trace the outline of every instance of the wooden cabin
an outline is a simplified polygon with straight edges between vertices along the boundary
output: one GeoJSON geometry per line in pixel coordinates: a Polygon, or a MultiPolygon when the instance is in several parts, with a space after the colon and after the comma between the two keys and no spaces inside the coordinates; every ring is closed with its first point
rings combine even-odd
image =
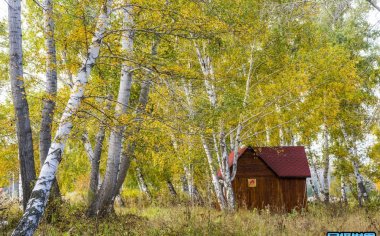
{"type": "MultiPolygon", "coordinates": [[[[235,194],[238,207],[253,209],[253,208],[262,209],[266,207],[276,211],[285,211],[289,212],[293,209],[298,209],[305,208],[307,203],[306,182],[306,178],[310,176],[310,171],[304,147],[300,146],[285,146],[283,147],[245,147],[240,149],[238,153],[237,172],[232,184],[235,194]]],[[[233,153],[229,154],[229,163],[231,168],[233,161],[233,153]]],[[[218,174],[219,178],[223,177],[220,172],[218,174]]]]}

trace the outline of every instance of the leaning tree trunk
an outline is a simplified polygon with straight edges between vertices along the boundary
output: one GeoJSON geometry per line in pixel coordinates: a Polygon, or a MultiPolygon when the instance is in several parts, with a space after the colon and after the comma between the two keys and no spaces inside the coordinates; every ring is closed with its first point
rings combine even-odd
{"type": "Polygon", "coordinates": [[[32,235],[36,229],[46,206],[52,184],[54,180],[57,168],[62,158],[62,156],[67,139],[73,127],[72,118],[79,108],[84,95],[84,91],[92,68],[94,65],[96,60],[99,55],[101,43],[106,29],[109,23],[109,17],[111,10],[112,0],[107,0],[103,6],[102,13],[99,17],[95,34],[88,52],[87,58],[81,68],[78,74],[65,109],[62,115],[58,129],[50,148],[46,159],[27,205],[25,212],[13,233],[13,235],[32,235]]]}
{"type": "Polygon", "coordinates": [[[173,197],[176,197],[177,195],[177,193],[170,179],[167,179],[166,182],[167,185],[170,193],[173,197]]]}
{"type": "Polygon", "coordinates": [[[100,178],[99,168],[100,166],[100,160],[103,148],[103,144],[105,137],[105,133],[106,127],[104,123],[102,123],[98,132],[95,139],[96,143],[95,144],[94,153],[93,157],[91,161],[90,182],[89,195],[89,202],[92,201],[92,197],[95,196],[99,186],[100,178]]]}
{"type": "Polygon", "coordinates": [[[221,209],[223,210],[227,209],[227,205],[226,202],[222,189],[217,177],[215,168],[214,168],[212,159],[211,152],[203,135],[201,135],[201,140],[203,145],[204,151],[205,151],[211,174],[212,181],[214,188],[215,193],[217,197],[218,203],[221,209]]]}
{"type": "Polygon", "coordinates": [[[348,150],[351,157],[351,161],[353,166],[355,178],[356,178],[358,194],[358,198],[359,206],[363,206],[362,205],[363,198],[365,201],[369,201],[369,197],[364,182],[363,177],[360,173],[359,168],[359,164],[357,160],[355,158],[359,157],[358,156],[356,147],[356,143],[350,139],[345,130],[343,126],[342,129],[343,136],[346,142],[352,141],[351,142],[351,147],[347,142],[346,145],[348,150]]]}
{"type": "MultiPolygon", "coordinates": [[[[100,164],[100,160],[103,148],[103,144],[105,137],[106,126],[105,121],[106,123],[106,117],[104,116],[101,121],[100,127],[95,139],[95,148],[93,149],[90,141],[88,137],[87,133],[83,133],[82,140],[84,143],[85,149],[88,155],[90,163],[91,163],[90,180],[88,195],[88,201],[89,205],[91,205],[98,190],[100,181],[100,174],[99,170],[100,164]]],[[[107,98],[108,100],[105,109],[104,113],[108,112],[111,106],[111,102],[112,96],[108,94],[107,98]]]]}
{"type": "MultiPolygon", "coordinates": [[[[125,130],[125,125],[118,125],[111,131],[108,152],[107,164],[106,171],[103,182],[94,201],[88,210],[88,216],[105,215],[111,211],[113,207],[114,194],[116,187],[117,177],[119,172],[120,158],[122,151],[122,146],[123,134],[125,130]]],[[[130,94],[132,83],[132,66],[131,66],[123,62],[117,102],[115,109],[115,117],[117,118],[126,113],[129,104],[130,94]]],[[[122,39],[122,49],[129,57],[133,52],[134,31],[132,30],[133,22],[133,18],[131,14],[132,8],[127,6],[124,10],[123,30],[124,32],[122,39]]]]}
{"type": "MultiPolygon", "coordinates": [[[[205,89],[209,99],[211,107],[214,109],[217,107],[217,96],[215,90],[214,84],[215,78],[213,68],[211,62],[211,58],[207,55],[203,56],[199,47],[195,42],[195,47],[197,55],[204,78],[205,89]]],[[[203,134],[201,134],[201,139],[210,169],[212,182],[214,186],[214,190],[216,194],[219,205],[222,210],[224,210],[228,207],[220,184],[217,176],[216,171],[213,165],[213,161],[211,151],[208,146],[203,134]]]]}
{"type": "MultiPolygon", "coordinates": [[[[57,90],[57,72],[56,51],[54,35],[53,5],[52,0],[44,0],[43,4],[44,8],[44,15],[45,37],[45,44],[47,52],[46,67],[46,93],[45,97],[43,101],[43,106],[41,123],[40,132],[40,141],[39,146],[40,150],[40,163],[41,167],[43,166],[51,144],[51,136],[52,127],[55,105],[55,101],[57,90]]],[[[60,191],[56,179],[55,179],[52,186],[52,199],[60,199],[60,191]]]]}
{"type": "Polygon", "coordinates": [[[23,58],[22,49],[21,10],[21,0],[10,0],[8,3],[8,16],[9,38],[10,70],[10,75],[12,96],[15,112],[19,159],[21,176],[23,191],[23,209],[26,209],[28,200],[32,192],[32,184],[36,177],[34,161],[33,147],[32,132],[30,123],[28,101],[27,103],[23,74],[23,67],[22,62],[23,58]]]}
{"type": "MultiPolygon", "coordinates": [[[[128,144],[127,150],[122,152],[120,165],[119,172],[117,177],[116,186],[113,193],[114,197],[119,194],[121,188],[126,176],[127,172],[129,168],[131,159],[133,158],[135,149],[137,144],[135,140],[133,140],[132,143],[128,144]]],[[[139,100],[136,111],[136,117],[134,126],[135,126],[134,130],[132,131],[132,135],[135,136],[139,133],[143,119],[141,118],[142,114],[145,110],[148,101],[150,85],[151,85],[151,79],[149,78],[142,82],[140,91],[139,100]]]]}
{"type": "MultiPolygon", "coordinates": [[[[133,131],[131,132],[133,136],[137,136],[140,131],[141,125],[143,121],[142,115],[145,112],[146,106],[148,102],[151,83],[151,73],[149,73],[146,79],[142,81],[140,91],[139,98],[136,110],[136,117],[134,120],[135,125],[133,131]]],[[[130,162],[134,155],[135,148],[137,144],[135,140],[128,145],[126,152],[122,152],[118,174],[115,188],[113,194],[114,197],[119,194],[121,188],[126,176],[127,172],[129,168],[130,162]]],[[[151,54],[154,58],[157,54],[157,50],[159,39],[154,40],[151,51],[151,54]]]]}
{"type": "Polygon", "coordinates": [[[364,183],[362,175],[360,173],[359,169],[359,165],[357,161],[356,160],[352,160],[352,163],[354,170],[355,177],[357,182],[358,196],[359,206],[362,206],[363,202],[363,198],[366,202],[367,201],[369,200],[367,191],[365,186],[364,183]]]}

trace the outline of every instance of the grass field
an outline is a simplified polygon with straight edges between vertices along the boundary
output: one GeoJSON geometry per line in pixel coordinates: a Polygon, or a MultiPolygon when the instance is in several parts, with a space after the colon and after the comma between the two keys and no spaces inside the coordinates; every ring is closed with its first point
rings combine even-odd
{"type": "MultiPolygon", "coordinates": [[[[309,204],[307,211],[278,214],[271,213],[267,210],[258,211],[240,210],[234,214],[227,214],[211,208],[186,206],[181,205],[161,207],[157,206],[140,207],[116,208],[116,214],[104,219],[87,219],[84,213],[86,208],[76,205],[64,203],[60,210],[54,212],[51,223],[47,223],[46,218],[40,225],[35,235],[164,235],[325,235],[329,231],[374,231],[379,233],[380,227],[380,212],[375,209],[367,209],[352,207],[345,207],[339,204],[326,206],[319,204],[315,205],[309,204]]],[[[8,235],[15,226],[22,212],[14,207],[7,212],[8,225],[0,229],[3,235],[8,235]]]]}

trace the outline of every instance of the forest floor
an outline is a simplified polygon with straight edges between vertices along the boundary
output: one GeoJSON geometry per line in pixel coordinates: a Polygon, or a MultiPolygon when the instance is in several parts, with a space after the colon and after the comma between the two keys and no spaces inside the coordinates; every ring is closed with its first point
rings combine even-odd
{"type": "MultiPolygon", "coordinates": [[[[309,205],[307,211],[282,214],[271,213],[267,210],[258,211],[240,210],[234,214],[229,214],[210,208],[203,207],[181,206],[161,207],[163,206],[117,207],[115,215],[102,219],[90,219],[86,217],[84,207],[65,203],[59,211],[54,211],[51,219],[51,223],[47,223],[46,215],[35,235],[164,235],[324,235],[330,231],[371,231],[380,234],[380,209],[366,209],[354,207],[343,207],[339,205],[331,205],[327,207],[323,205],[309,205]]],[[[8,210],[7,216],[8,224],[0,229],[0,235],[9,235],[16,224],[21,214],[20,210],[15,208],[8,210]]]]}

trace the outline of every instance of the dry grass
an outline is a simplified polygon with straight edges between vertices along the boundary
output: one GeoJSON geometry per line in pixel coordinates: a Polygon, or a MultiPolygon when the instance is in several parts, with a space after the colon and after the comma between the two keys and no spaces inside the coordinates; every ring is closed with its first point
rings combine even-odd
{"type": "MultiPolygon", "coordinates": [[[[331,205],[327,207],[320,205],[310,205],[307,211],[284,214],[273,214],[266,210],[262,211],[239,210],[236,214],[227,214],[210,208],[183,206],[179,205],[168,207],[139,207],[117,208],[117,214],[104,219],[89,219],[84,216],[84,206],[65,204],[58,215],[53,218],[53,223],[49,224],[44,221],[40,226],[36,235],[158,235],[325,235],[327,231],[374,231],[379,233],[380,225],[380,212],[375,209],[369,210],[364,209],[343,207],[339,205],[331,205]]],[[[9,225],[0,229],[3,234],[8,235],[17,222],[20,212],[14,212],[8,217],[9,225]]]]}

